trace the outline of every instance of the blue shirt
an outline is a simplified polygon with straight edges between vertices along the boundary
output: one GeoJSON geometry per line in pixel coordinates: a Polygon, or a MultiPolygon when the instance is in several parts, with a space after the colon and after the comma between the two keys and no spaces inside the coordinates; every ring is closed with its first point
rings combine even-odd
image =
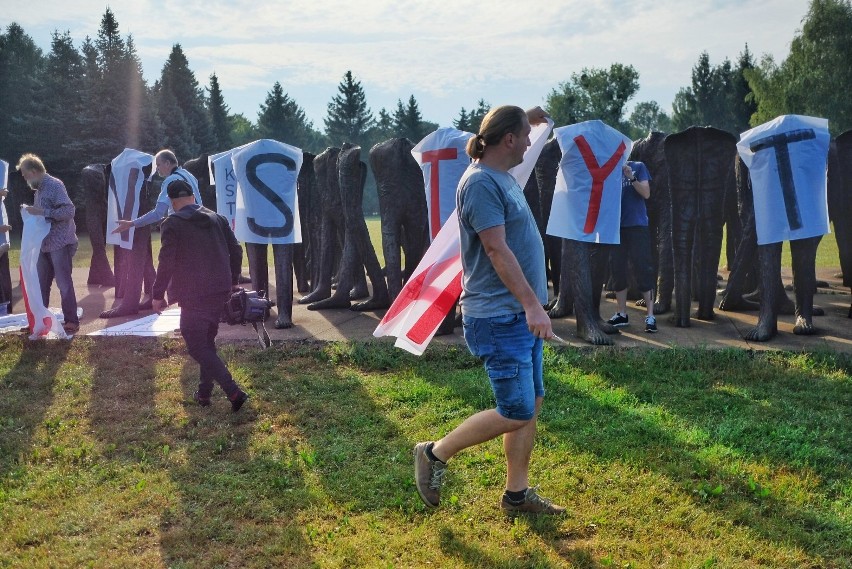
{"type": "MultiPolygon", "coordinates": [[[[622,185],[621,208],[621,227],[648,226],[649,222],[644,198],[637,192],[632,183],[626,176],[622,176],[622,185]]],[[[636,161],[628,161],[627,164],[633,171],[638,181],[650,181],[651,177],[644,163],[636,161]]]]}
{"type": "Polygon", "coordinates": [[[178,168],[171,174],[164,179],[161,185],[161,191],[157,199],[154,209],[132,221],[135,227],[143,227],[160,221],[166,217],[169,213],[174,213],[171,207],[171,201],[167,193],[168,185],[173,181],[180,179],[186,182],[192,187],[195,199],[197,204],[201,204],[202,202],[197,180],[190,172],[182,168],[178,168]]]}
{"type": "Polygon", "coordinates": [[[519,301],[507,288],[495,270],[478,235],[481,231],[498,226],[504,225],[507,245],[517,259],[527,281],[543,306],[548,301],[543,244],[536,222],[519,185],[511,174],[493,169],[478,163],[472,163],[460,181],[456,199],[460,230],[461,259],[463,268],[461,306],[463,314],[478,318],[484,318],[524,312],[523,307],[519,301]]]}

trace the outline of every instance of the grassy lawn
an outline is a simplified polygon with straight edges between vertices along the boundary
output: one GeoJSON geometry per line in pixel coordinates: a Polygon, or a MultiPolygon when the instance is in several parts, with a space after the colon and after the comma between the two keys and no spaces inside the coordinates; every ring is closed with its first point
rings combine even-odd
{"type": "Polygon", "coordinates": [[[413,487],[412,444],[446,433],[471,413],[491,405],[490,391],[479,363],[459,347],[433,347],[420,359],[384,344],[302,344],[262,351],[232,344],[221,349],[236,377],[253,397],[236,416],[218,392],[210,409],[191,404],[197,373],[179,340],[80,337],[70,342],[28,342],[20,337],[0,335],[0,528],[0,567],[518,567],[852,567],[852,358],[834,354],[753,353],[737,350],[608,350],[546,349],[546,397],[532,467],[533,482],[569,509],[562,519],[505,518],[497,507],[505,473],[499,441],[465,451],[452,461],[441,509],[426,512],[413,487]]]}
{"type": "MultiPolygon", "coordinates": [[[[823,237],[818,248],[816,262],[816,268],[832,268],[840,266],[838,250],[836,240],[832,233],[823,237]]],[[[381,224],[379,216],[372,216],[366,218],[368,228],[374,249],[381,264],[384,265],[384,261],[381,238],[381,224]]],[[[74,259],[74,267],[82,268],[89,267],[91,256],[91,244],[86,233],[79,236],[80,242],[78,251],[74,259]]],[[[13,248],[10,252],[10,267],[19,267],[19,259],[20,240],[13,236],[12,243],[13,248]]],[[[789,244],[785,241],[782,251],[782,267],[792,267],[789,244]]],[[[159,250],[159,232],[153,232],[153,253],[156,260],[159,250]]],[[[721,259],[719,266],[725,266],[725,247],[723,239],[721,259]]],[[[112,263],[112,246],[108,246],[108,256],[112,263]]],[[[271,247],[269,253],[269,265],[273,266],[271,247]]],[[[247,260],[243,264],[247,266],[247,260]]]]}

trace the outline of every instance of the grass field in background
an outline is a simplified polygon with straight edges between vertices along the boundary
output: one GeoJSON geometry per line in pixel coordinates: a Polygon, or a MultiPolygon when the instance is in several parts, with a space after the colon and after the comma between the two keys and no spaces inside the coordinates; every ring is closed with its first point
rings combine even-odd
{"type": "MultiPolygon", "coordinates": [[[[816,268],[839,268],[840,264],[836,240],[833,233],[823,237],[818,248],[816,262],[816,268]]],[[[373,246],[380,262],[384,267],[384,257],[382,248],[380,218],[376,216],[366,218],[368,228],[373,246]]],[[[84,268],[89,266],[91,257],[91,245],[86,234],[79,235],[80,242],[78,252],[74,259],[74,267],[84,268]]],[[[13,249],[10,253],[10,266],[19,267],[19,251],[20,243],[19,239],[13,239],[13,249]]],[[[782,257],[782,267],[792,267],[789,244],[785,242],[783,246],[782,257]]],[[[155,260],[159,251],[159,232],[153,232],[153,247],[155,260]]],[[[725,255],[725,242],[723,239],[722,254],[719,266],[723,268],[726,264],[725,255]]],[[[108,255],[112,263],[112,248],[111,245],[108,249],[108,255]]],[[[272,266],[272,256],[270,247],[269,258],[270,266],[272,266]]],[[[244,260],[244,264],[246,267],[248,261],[244,260]]]]}
{"type": "Polygon", "coordinates": [[[741,350],[589,350],[545,348],[546,394],[531,471],[532,482],[569,509],[564,518],[506,518],[497,507],[506,474],[501,444],[497,440],[465,451],[451,461],[440,510],[427,512],[413,488],[412,445],[447,433],[469,414],[492,405],[491,392],[479,363],[460,347],[433,346],[420,359],[385,344],[330,343],[280,346],[264,351],[238,344],[220,348],[236,378],[252,397],[236,416],[218,390],[209,409],[192,403],[198,370],[179,339],[77,338],[70,342],[29,342],[20,337],[0,336],[0,553],[0,567],[415,567],[482,568],[721,567],[852,568],[852,378],[852,360],[843,354],[754,353],[741,350]]]}

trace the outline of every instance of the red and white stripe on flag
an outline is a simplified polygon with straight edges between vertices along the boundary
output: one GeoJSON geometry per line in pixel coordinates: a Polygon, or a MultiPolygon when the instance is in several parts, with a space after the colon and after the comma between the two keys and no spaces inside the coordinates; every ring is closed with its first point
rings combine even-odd
{"type": "MultiPolygon", "coordinates": [[[[462,271],[459,228],[457,212],[453,209],[410,278],[374,332],[374,337],[393,336],[397,338],[394,345],[416,355],[422,355],[441,323],[458,299],[462,291],[462,271]]],[[[531,145],[525,153],[523,163],[510,170],[521,187],[525,186],[553,126],[553,122],[548,120],[546,124],[536,125],[531,132],[531,145]]]]}
{"type": "Polygon", "coordinates": [[[455,196],[459,181],[470,163],[470,159],[466,153],[466,143],[474,134],[446,126],[424,137],[410,152],[423,170],[430,232],[430,237],[434,240],[455,207],[455,196]]]}
{"type": "Polygon", "coordinates": [[[622,166],[626,163],[632,146],[632,140],[598,119],[555,129],[554,133],[562,152],[550,216],[546,231],[548,235],[584,242],[618,244],[620,240],[622,166]]]}

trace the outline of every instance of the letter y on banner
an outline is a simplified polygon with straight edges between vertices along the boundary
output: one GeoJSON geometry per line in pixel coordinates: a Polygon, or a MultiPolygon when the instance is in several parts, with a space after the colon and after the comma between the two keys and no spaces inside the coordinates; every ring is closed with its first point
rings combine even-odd
{"type": "Polygon", "coordinates": [[[562,151],[551,211],[546,234],[584,242],[615,244],[620,243],[620,217],[622,170],[632,147],[632,140],[598,119],[555,129],[554,133],[562,151]]]}

